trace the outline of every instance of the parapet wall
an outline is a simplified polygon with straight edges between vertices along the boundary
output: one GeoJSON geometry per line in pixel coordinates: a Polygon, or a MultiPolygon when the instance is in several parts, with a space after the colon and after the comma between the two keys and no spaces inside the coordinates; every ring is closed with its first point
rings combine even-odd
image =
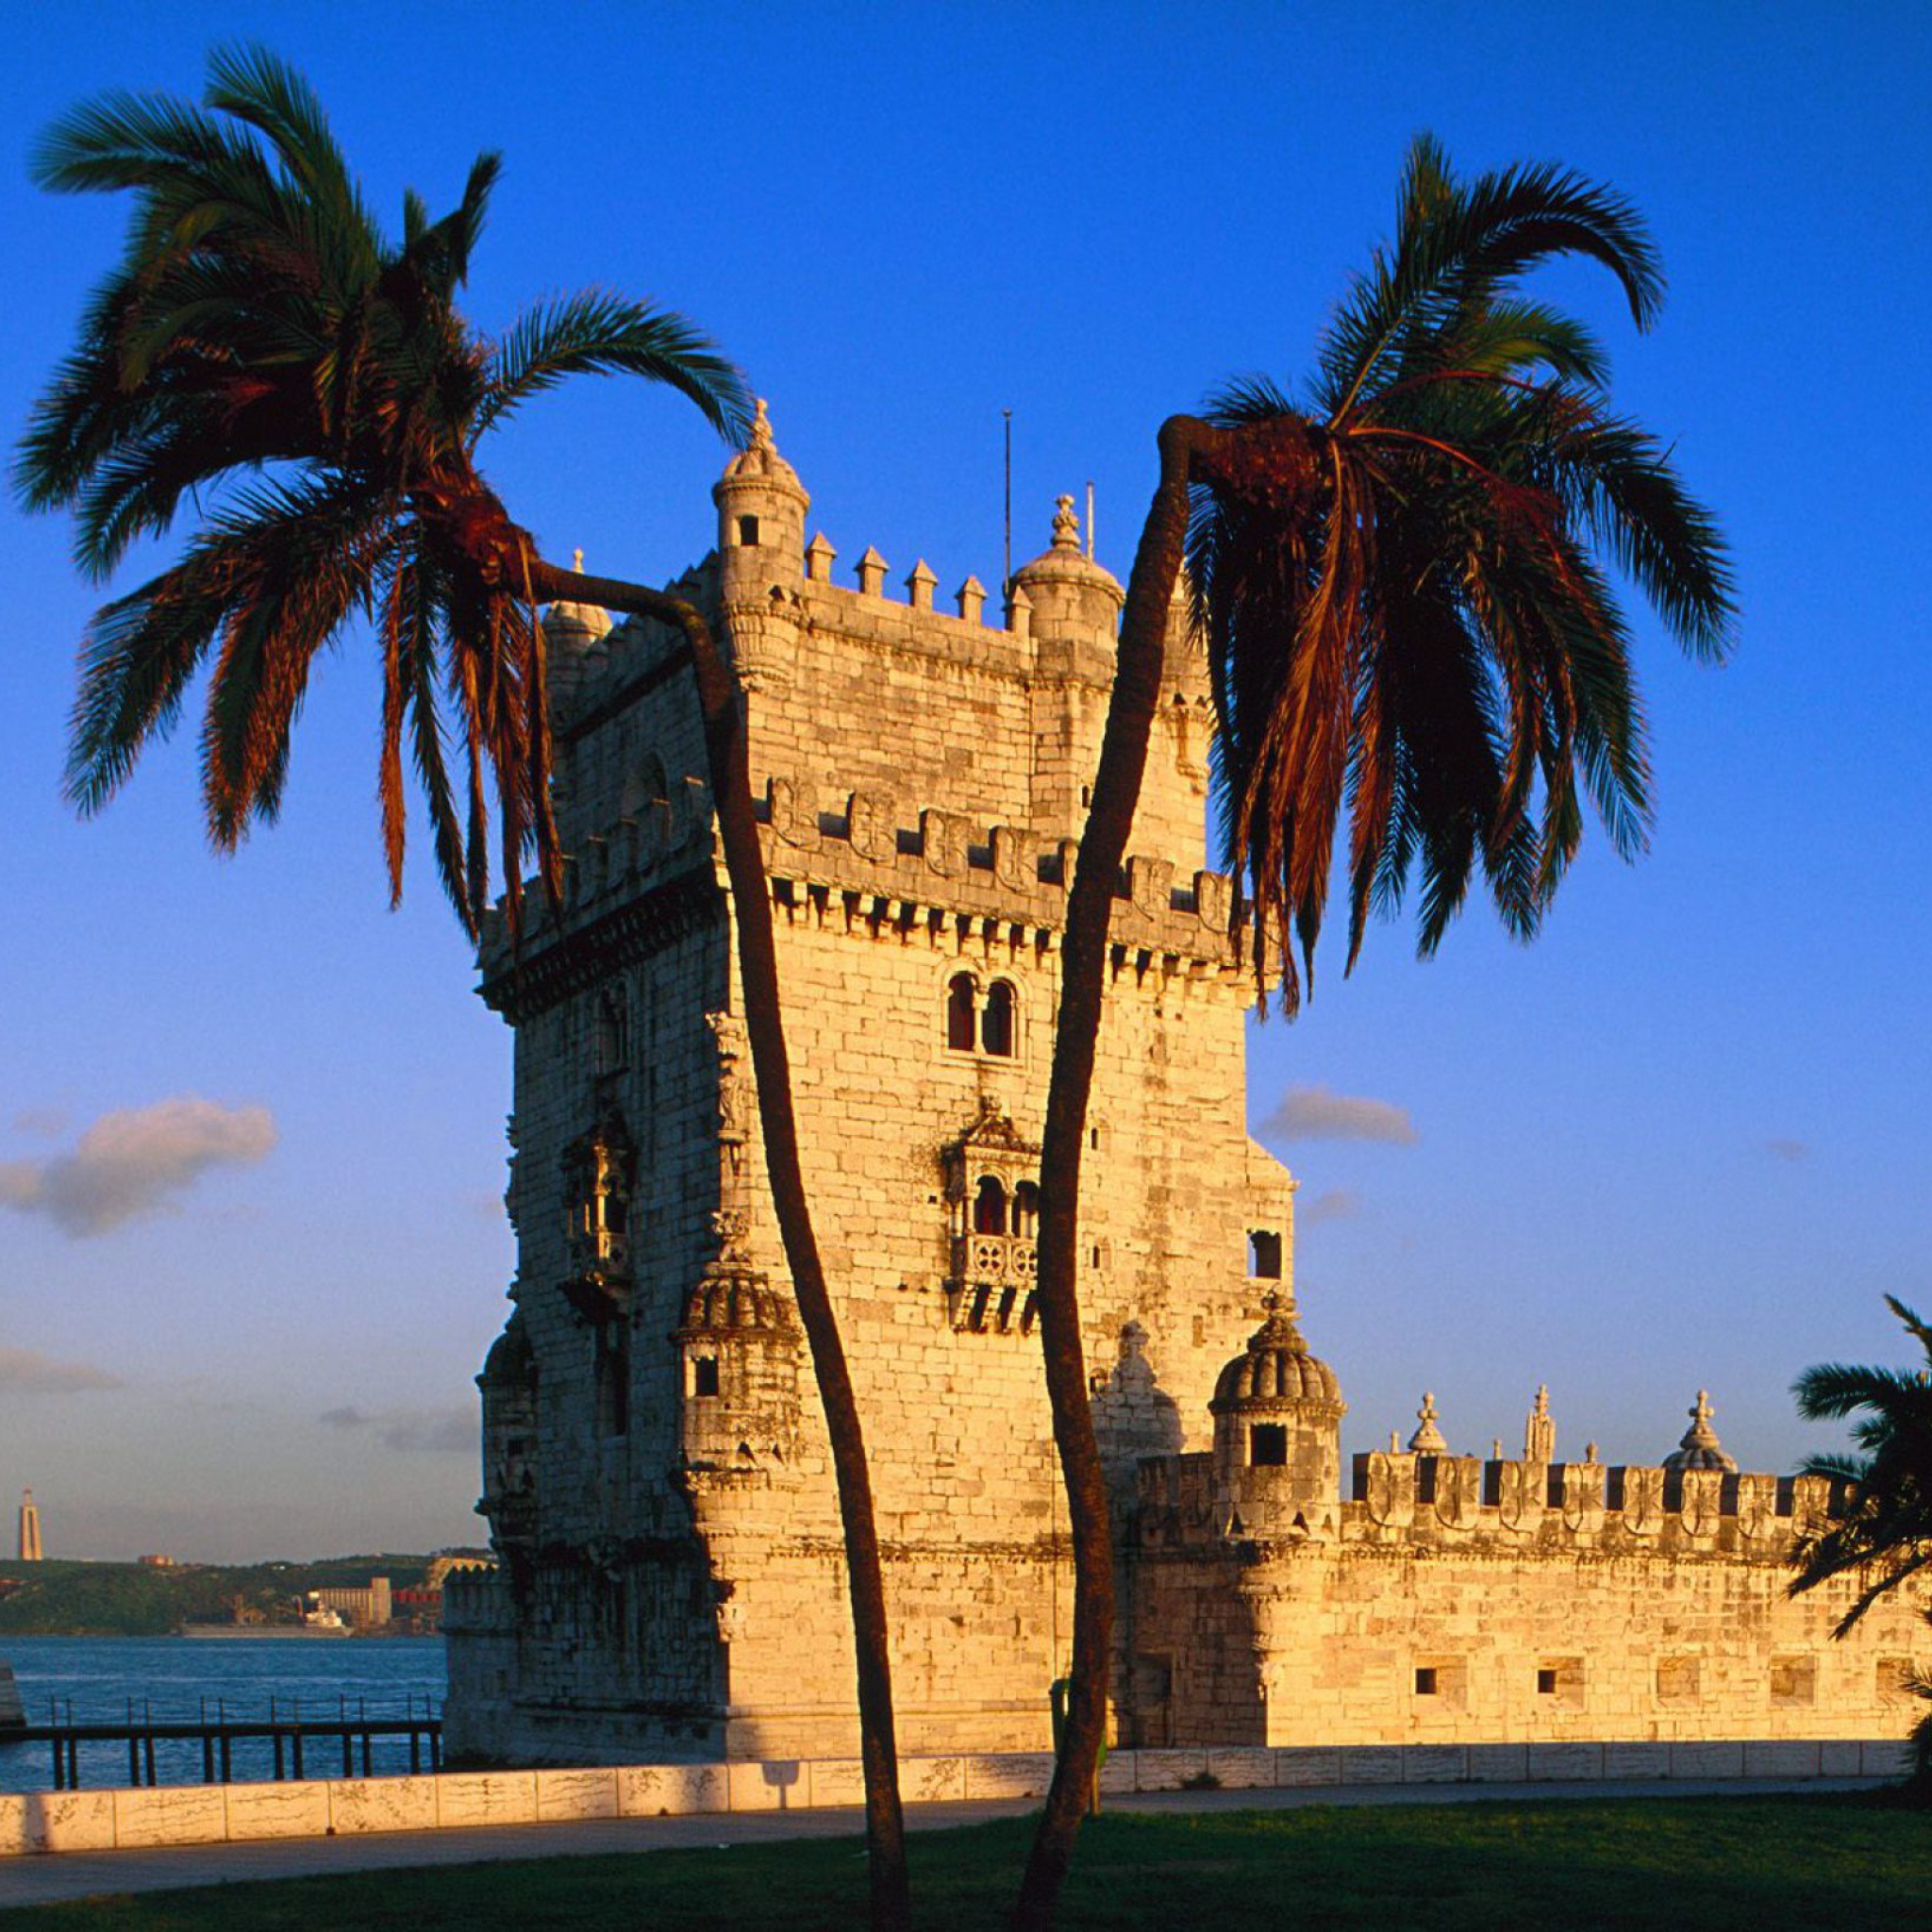
{"type": "MultiPolygon", "coordinates": [[[[0,1858],[36,1855],[563,1823],[860,1807],[863,1772],[856,1758],[439,1774],[404,1777],[99,1790],[0,1795],[0,1858]]],[[[1594,1781],[1893,1779],[1908,1771],[1908,1747],[1895,1740],[1806,1740],[1182,1749],[1112,1752],[1100,1774],[1103,1794],[1171,1791],[1212,1782],[1226,1789],[1594,1781]]],[[[901,1787],[908,1804],[1032,1799],[1044,1793],[1054,1764],[1048,1753],[901,1758],[901,1787]]]]}

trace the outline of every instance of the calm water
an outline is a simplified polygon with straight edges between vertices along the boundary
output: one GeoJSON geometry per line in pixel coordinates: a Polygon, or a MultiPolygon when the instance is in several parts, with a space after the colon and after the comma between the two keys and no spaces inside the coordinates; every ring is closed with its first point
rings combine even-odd
{"type": "MultiPolygon", "coordinates": [[[[267,1715],[272,1697],[278,1712],[333,1716],[344,1706],[351,1714],[397,1715],[428,1703],[440,1712],[446,1691],[444,1651],[441,1639],[229,1640],[9,1637],[0,1641],[0,1659],[12,1665],[30,1724],[46,1724],[53,1699],[78,1721],[124,1722],[130,1705],[158,1718],[193,1718],[222,1701],[230,1716],[267,1715]]],[[[0,1792],[42,1790],[51,1785],[51,1747],[0,1743],[0,1792]]],[[[127,1783],[126,1746],[109,1743],[80,1747],[82,1787],[127,1783]]],[[[199,1783],[203,1765],[198,1740],[156,1744],[157,1771],[159,1782],[199,1783]]],[[[266,1778],[273,1773],[266,1740],[234,1746],[235,1778],[266,1778]]],[[[408,1772],[408,1740],[375,1740],[371,1769],[377,1774],[408,1772]]],[[[310,1744],[306,1768],[310,1776],[340,1773],[341,1757],[327,1741],[310,1744]]]]}

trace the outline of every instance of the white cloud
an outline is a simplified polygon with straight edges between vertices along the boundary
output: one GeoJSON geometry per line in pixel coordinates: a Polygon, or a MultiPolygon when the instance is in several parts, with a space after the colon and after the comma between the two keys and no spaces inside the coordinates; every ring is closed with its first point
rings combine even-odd
{"type": "Polygon", "coordinates": [[[1262,1138],[1277,1140],[1356,1140],[1411,1145],[1419,1139],[1407,1109],[1392,1103],[1373,1098],[1338,1094],[1324,1086],[1291,1087],[1257,1130],[1262,1138]]]}
{"type": "Polygon", "coordinates": [[[186,1094],[140,1108],[121,1109],[102,1116],[81,1134],[72,1152],[39,1161],[0,1162],[0,1206],[45,1215],[73,1239],[95,1237],[134,1219],[179,1210],[179,1198],[210,1168],[257,1164],[276,1145],[277,1133],[271,1112],[261,1105],[231,1108],[186,1094]]]}
{"type": "Polygon", "coordinates": [[[1297,1205],[1296,1220],[1300,1226],[1310,1227],[1329,1222],[1354,1219],[1359,1216],[1362,1207],[1361,1195],[1353,1189],[1340,1188],[1328,1190],[1315,1196],[1305,1206],[1297,1205]]]}
{"type": "Polygon", "coordinates": [[[119,1377],[90,1364],[57,1360],[32,1350],[0,1347],[0,1394],[59,1394],[115,1389],[125,1386],[119,1377]]]}
{"type": "Polygon", "coordinates": [[[12,1125],[16,1132],[44,1139],[54,1139],[66,1130],[70,1117],[65,1108],[56,1106],[25,1108],[13,1115],[12,1125]]]}
{"type": "Polygon", "coordinates": [[[322,1424],[341,1432],[371,1431],[386,1448],[401,1453],[476,1453],[479,1441],[479,1424],[474,1412],[456,1408],[428,1411],[398,1410],[371,1413],[353,1406],[344,1406],[325,1412],[316,1419],[322,1424]]]}

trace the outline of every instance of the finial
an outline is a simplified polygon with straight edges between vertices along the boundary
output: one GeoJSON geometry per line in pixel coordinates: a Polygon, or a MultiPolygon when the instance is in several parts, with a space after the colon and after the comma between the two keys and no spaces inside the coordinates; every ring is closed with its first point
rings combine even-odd
{"type": "Polygon", "coordinates": [[[1585,1461],[1586,1465],[1594,1465],[1598,1460],[1598,1444],[1592,1441],[1586,1443],[1585,1461]]]}
{"type": "Polygon", "coordinates": [[[769,418],[766,400],[758,397],[749,444],[751,449],[764,453],[774,451],[774,442],[769,418]]]}
{"type": "Polygon", "coordinates": [[[1665,1469],[1714,1469],[1735,1471],[1736,1461],[1724,1452],[1712,1424],[1713,1411],[1707,1390],[1699,1389],[1694,1406],[1688,1412],[1691,1425],[1683,1437],[1677,1449],[1664,1459],[1665,1469]]]}
{"type": "Polygon", "coordinates": [[[1053,521],[1053,547],[1058,550],[1072,550],[1077,552],[1079,548],[1079,520],[1074,509],[1074,496],[1064,493],[1057,497],[1057,511],[1053,521]]]}
{"type": "Polygon", "coordinates": [[[1408,1446],[1410,1453],[1421,1455],[1440,1455],[1448,1453],[1449,1446],[1438,1424],[1438,1413],[1431,1391],[1425,1391],[1421,1407],[1417,1411],[1419,1426],[1411,1438],[1408,1446]]]}
{"type": "Polygon", "coordinates": [[[1555,1426],[1550,1411],[1547,1384],[1539,1384],[1532,1410],[1526,1420],[1524,1457],[1527,1462],[1547,1464],[1554,1460],[1555,1426]]]}
{"type": "Polygon", "coordinates": [[[583,571],[584,550],[580,545],[574,549],[573,556],[573,570],[577,574],[581,575],[583,571]]]}

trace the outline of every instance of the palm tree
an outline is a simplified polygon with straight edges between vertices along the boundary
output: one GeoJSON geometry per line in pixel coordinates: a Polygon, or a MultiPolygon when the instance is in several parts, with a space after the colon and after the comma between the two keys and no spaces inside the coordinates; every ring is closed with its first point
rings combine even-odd
{"type": "Polygon", "coordinates": [[[1159,481],[1129,577],[1111,705],[1068,909],[1061,993],[1043,1143],[1039,1284],[1046,1375],[1070,1507],[1076,1585],[1070,1721],[1014,1918],[1024,1927],[1047,1925],[1072,1854],[1104,1729],[1114,1606],[1107,1498],[1088,1403],[1075,1283],[1077,1191],[1113,899],[1141,784],[1172,595],[1185,556],[1217,708],[1214,776],[1260,997],[1293,1014],[1311,971],[1338,834],[1346,821],[1351,965],[1371,910],[1393,914],[1415,885],[1421,954],[1433,953],[1478,872],[1512,934],[1533,935],[1581,838],[1584,791],[1620,854],[1641,850],[1649,823],[1648,766],[1626,625],[1607,564],[1632,580],[1690,656],[1721,659],[1731,639],[1732,586],[1715,523],[1684,491],[1657,441],[1609,410],[1605,351],[1578,320],[1517,291],[1524,273],[1559,255],[1596,259],[1615,276],[1640,328],[1655,320],[1663,284],[1645,225],[1628,201],[1566,170],[1527,165],[1458,182],[1433,140],[1412,145],[1400,184],[1395,238],[1354,282],[1323,341],[1304,396],[1252,379],[1222,391],[1203,417],[1173,417],[1158,432],[1159,481]]]}
{"type": "Polygon", "coordinates": [[[105,578],[136,538],[167,532],[187,497],[199,525],[181,560],[97,612],[83,645],[66,786],[84,814],[99,809],[179,717],[191,684],[212,655],[201,736],[202,787],[210,839],[223,851],[277,814],[294,724],[316,653],[357,616],[373,620],[385,673],[378,791],[392,900],[401,894],[405,835],[404,738],[425,797],[442,885],[473,937],[489,899],[491,791],[508,916],[516,926],[523,863],[531,849],[553,899],[561,871],[550,805],[546,675],[538,600],[586,599],[677,627],[694,670],[731,898],[774,1204],[827,1419],[846,1544],[854,1621],[875,1924],[909,1924],[883,1591],[862,1432],[804,1194],[777,987],[769,896],[754,819],[738,682],[699,612],[685,600],[635,584],[579,575],[544,560],[475,467],[482,433],[572,374],[619,371],[670,383],[737,441],[749,422],[741,376],[679,316],[593,291],[538,307],[494,341],[470,328],[457,307],[499,163],[479,158],[455,211],[436,221],[411,193],[399,247],[380,232],[305,80],[264,51],[216,51],[202,107],[157,96],[111,95],[70,112],[46,132],[33,163],[42,185],[59,192],[128,192],[135,199],[125,256],[84,313],[78,344],[40,400],[18,455],[17,488],[30,508],[75,508],[80,568],[105,578]],[[453,784],[443,752],[452,730],[465,768],[453,784]]]}
{"type": "MultiPolygon", "coordinates": [[[[1794,1543],[1790,1594],[1797,1595],[1846,1572],[1859,1572],[1861,1587],[1833,1632],[1843,1639],[1875,1603],[1932,1564],[1932,1329],[1900,1300],[1887,1294],[1886,1303],[1924,1353],[1924,1366],[1908,1370],[1829,1363],[1807,1369],[1792,1388],[1801,1415],[1811,1421],[1857,1419],[1851,1431],[1857,1453],[1814,1455],[1802,1465],[1802,1474],[1824,1477],[1840,1487],[1840,1506],[1826,1527],[1807,1529],[1794,1543]]],[[[1911,1731],[1915,1765],[1909,1785],[1917,1798],[1932,1804],[1932,1709],[1911,1731]]],[[[1932,1680],[1916,1674],[1907,1686],[1916,1695],[1932,1702],[1932,1680]]]]}

